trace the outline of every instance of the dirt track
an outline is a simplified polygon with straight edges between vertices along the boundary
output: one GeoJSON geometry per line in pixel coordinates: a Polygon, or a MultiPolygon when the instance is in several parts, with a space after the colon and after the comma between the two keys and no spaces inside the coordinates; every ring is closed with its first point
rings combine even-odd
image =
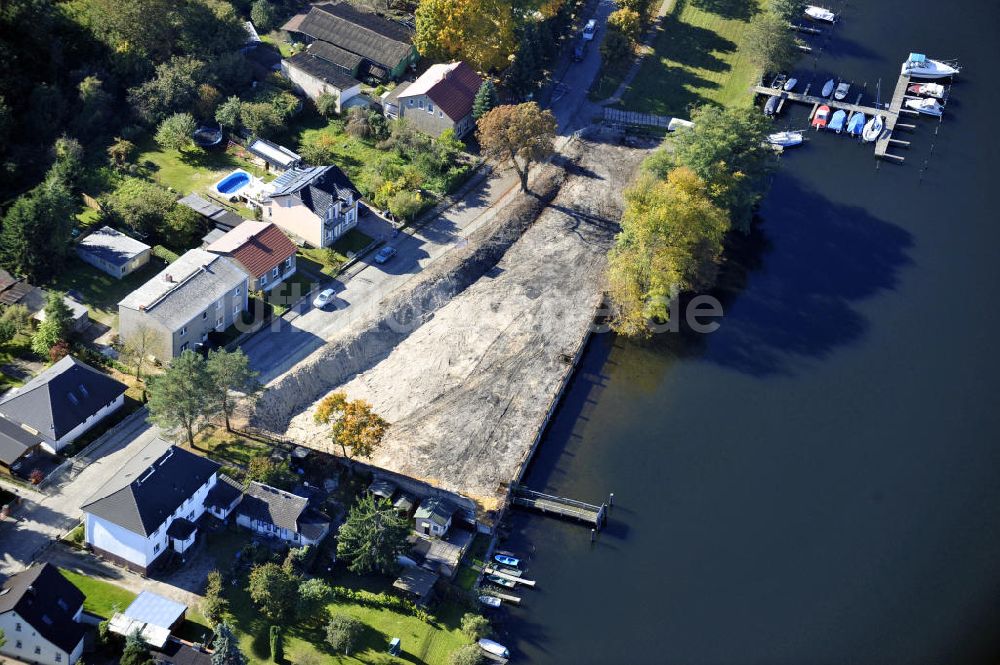
{"type": "MultiPolygon", "coordinates": [[[[306,402],[293,407],[301,412],[271,422],[289,422],[286,436],[319,449],[339,452],[312,419],[313,403],[329,391],[342,388],[352,398],[366,398],[393,426],[371,463],[471,497],[486,511],[495,507],[526,457],[550,402],[571,368],[565,358],[577,349],[600,299],[605,258],[620,212],[621,192],[645,151],[578,139],[565,150],[565,180],[554,199],[492,269],[445,302],[438,302],[418,319],[424,323],[411,332],[385,331],[385,345],[370,342],[363,348],[337,348],[336,342],[309,367],[294,370],[264,403],[289,408],[290,388],[305,385],[297,372],[309,372],[308,388],[299,391],[306,402]],[[351,363],[363,368],[368,354],[369,366],[339,385],[332,381],[317,393],[315,377],[341,371],[319,369],[344,363],[343,352],[351,355],[351,363]]],[[[499,220],[492,230],[495,235],[503,221],[499,220]]]]}

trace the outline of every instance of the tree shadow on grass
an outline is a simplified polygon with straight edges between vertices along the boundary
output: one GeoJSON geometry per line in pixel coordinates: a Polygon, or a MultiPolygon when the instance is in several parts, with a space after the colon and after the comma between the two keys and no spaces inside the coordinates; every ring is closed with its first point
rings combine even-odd
{"type": "Polygon", "coordinates": [[[706,12],[712,13],[725,18],[746,21],[758,12],[756,4],[745,0],[690,0],[692,6],[706,12]]]}
{"type": "Polygon", "coordinates": [[[622,107],[627,110],[637,110],[662,115],[689,117],[691,108],[712,102],[702,92],[719,88],[718,84],[703,78],[688,70],[659,61],[655,64],[651,62],[644,63],[643,69],[630,86],[623,98],[622,107]],[[660,70],[650,72],[647,68],[656,66],[660,70]]]}
{"type": "Polygon", "coordinates": [[[715,54],[726,54],[736,52],[737,44],[709,29],[689,24],[678,19],[675,14],[664,20],[661,30],[662,34],[658,36],[656,47],[656,56],[676,62],[688,67],[716,72],[729,70],[730,65],[715,54]]]}

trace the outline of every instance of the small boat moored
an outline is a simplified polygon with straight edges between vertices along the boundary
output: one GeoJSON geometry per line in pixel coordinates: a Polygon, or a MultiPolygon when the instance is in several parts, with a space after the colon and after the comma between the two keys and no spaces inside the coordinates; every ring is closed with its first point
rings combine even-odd
{"type": "Polygon", "coordinates": [[[926,55],[918,53],[911,53],[908,58],[903,64],[901,70],[902,74],[908,74],[912,77],[934,79],[950,77],[960,72],[960,68],[954,64],[943,61],[935,60],[927,58],[926,55]]]}
{"type": "Polygon", "coordinates": [[[850,89],[850,84],[842,81],[837,86],[833,96],[835,100],[843,100],[847,95],[850,89]]]}
{"type": "Polygon", "coordinates": [[[785,131],[768,135],[767,142],[772,145],[779,146],[783,148],[793,147],[801,144],[804,139],[801,131],[785,131]]]}
{"type": "Polygon", "coordinates": [[[835,112],[834,112],[829,124],[829,128],[839,134],[843,131],[847,117],[847,113],[843,109],[839,109],[835,112]]]}
{"type": "Polygon", "coordinates": [[[491,582],[506,588],[511,588],[515,587],[516,583],[512,580],[507,579],[498,575],[492,574],[486,576],[486,579],[491,582]]]}
{"type": "Polygon", "coordinates": [[[494,560],[504,565],[516,568],[520,565],[520,559],[509,555],[501,554],[494,555],[494,560]]]}
{"type": "Polygon", "coordinates": [[[945,88],[942,84],[936,83],[924,83],[920,84],[913,84],[907,87],[907,91],[912,94],[943,99],[945,92],[945,88]]]}
{"type": "Polygon", "coordinates": [[[811,5],[807,5],[804,10],[805,15],[814,20],[832,23],[836,21],[836,16],[834,12],[822,7],[811,5]]]}
{"type": "Polygon", "coordinates": [[[509,650],[502,645],[494,641],[484,638],[478,641],[479,647],[485,651],[492,654],[506,659],[510,657],[509,650]]]}
{"type": "Polygon", "coordinates": [[[854,136],[862,136],[864,126],[866,121],[866,116],[861,111],[852,113],[848,119],[847,128],[848,133],[854,136]]]}
{"type": "Polygon", "coordinates": [[[920,98],[918,99],[909,99],[905,101],[905,106],[918,112],[924,114],[939,117],[943,114],[943,108],[936,99],[930,98],[920,98]]]}
{"type": "Polygon", "coordinates": [[[500,598],[494,596],[486,595],[479,595],[479,602],[484,605],[490,607],[495,608],[499,608],[502,602],[500,598]]]}
{"type": "Polygon", "coordinates": [[[874,142],[879,138],[884,128],[884,120],[881,115],[875,114],[865,125],[862,132],[863,140],[867,142],[874,142]]]}
{"type": "Polygon", "coordinates": [[[783,74],[779,74],[773,81],[771,87],[775,89],[782,89],[784,85],[787,81],[787,75],[783,74]]]}
{"type": "Polygon", "coordinates": [[[793,91],[798,82],[796,78],[789,78],[785,83],[783,87],[783,91],[789,92],[793,91]]]}
{"type": "Polygon", "coordinates": [[[826,127],[829,120],[831,111],[830,107],[826,105],[822,105],[817,110],[812,120],[811,124],[813,127],[818,129],[826,127]]]}
{"type": "Polygon", "coordinates": [[[835,82],[834,79],[829,79],[824,85],[821,91],[821,97],[829,97],[833,91],[835,86],[835,82]]]}
{"type": "Polygon", "coordinates": [[[765,116],[773,116],[777,111],[780,101],[779,96],[770,96],[766,103],[765,103],[763,111],[765,116]]]}

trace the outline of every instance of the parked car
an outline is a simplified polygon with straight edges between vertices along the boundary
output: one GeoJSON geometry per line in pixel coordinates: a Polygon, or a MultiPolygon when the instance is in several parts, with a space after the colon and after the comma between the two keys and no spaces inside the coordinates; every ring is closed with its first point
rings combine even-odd
{"type": "Polygon", "coordinates": [[[394,247],[387,245],[379,249],[374,256],[375,263],[380,264],[384,264],[389,261],[392,257],[396,255],[397,251],[394,247]]]}
{"type": "Polygon", "coordinates": [[[584,40],[588,41],[593,40],[596,34],[597,27],[597,23],[595,19],[590,19],[586,24],[582,32],[582,36],[584,40]]]}
{"type": "Polygon", "coordinates": [[[573,60],[577,62],[582,61],[585,57],[589,40],[581,39],[574,45],[573,60]]]}
{"type": "Polygon", "coordinates": [[[329,288],[320,292],[315,298],[313,302],[313,306],[318,309],[322,309],[325,308],[333,302],[335,298],[335,289],[329,288]]]}

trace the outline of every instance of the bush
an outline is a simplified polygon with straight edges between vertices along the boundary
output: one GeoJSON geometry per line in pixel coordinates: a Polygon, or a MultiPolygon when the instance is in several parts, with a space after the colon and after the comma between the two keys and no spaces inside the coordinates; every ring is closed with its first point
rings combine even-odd
{"type": "Polygon", "coordinates": [[[328,622],[326,631],[327,641],[335,652],[349,655],[357,647],[365,627],[363,623],[351,616],[343,614],[334,614],[328,622]]]}
{"type": "Polygon", "coordinates": [[[270,628],[269,639],[270,648],[272,659],[275,663],[280,663],[284,661],[283,644],[283,635],[280,627],[276,625],[272,625],[270,628]]]}
{"type": "Polygon", "coordinates": [[[486,659],[484,653],[477,644],[470,644],[462,647],[452,653],[450,660],[451,665],[482,665],[486,659]]]}
{"type": "Polygon", "coordinates": [[[461,620],[461,629],[467,638],[474,642],[484,637],[490,633],[491,629],[489,621],[483,616],[471,613],[466,613],[461,620]]]}
{"type": "Polygon", "coordinates": [[[324,118],[334,118],[337,114],[338,97],[333,94],[325,93],[316,98],[315,105],[317,110],[324,118]]]}
{"type": "Polygon", "coordinates": [[[393,195],[388,203],[388,207],[391,213],[397,217],[404,220],[411,221],[423,208],[423,202],[419,193],[411,191],[400,191],[393,195]]]}

